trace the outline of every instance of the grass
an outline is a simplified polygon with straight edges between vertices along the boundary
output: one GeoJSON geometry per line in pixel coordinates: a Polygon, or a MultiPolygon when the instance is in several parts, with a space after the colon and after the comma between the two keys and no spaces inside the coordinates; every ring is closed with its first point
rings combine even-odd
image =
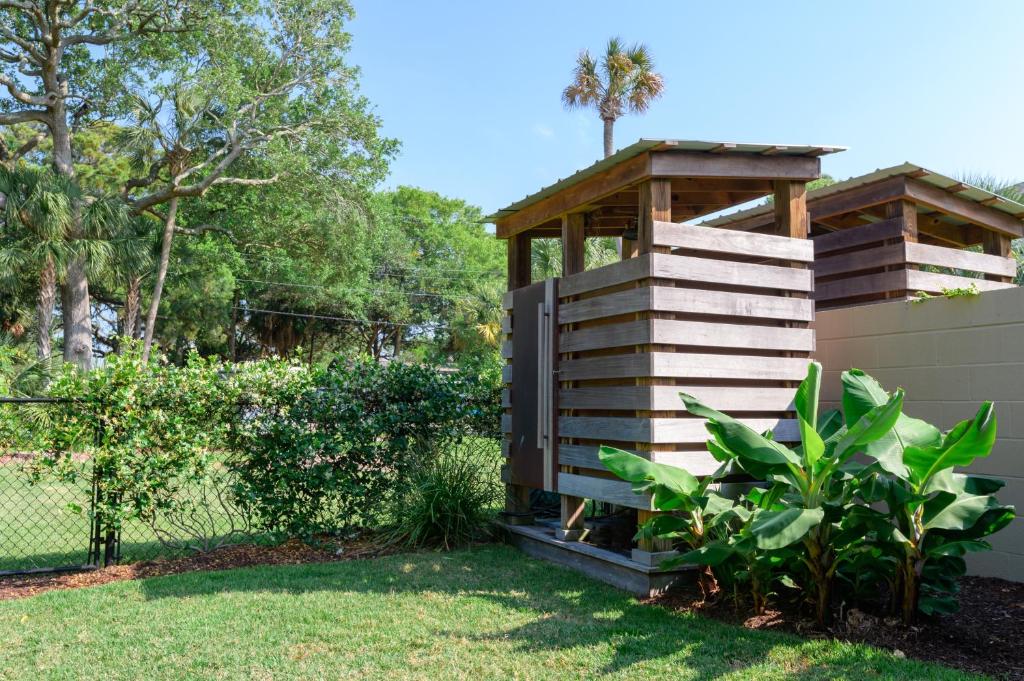
{"type": "Polygon", "coordinates": [[[345,678],[390,679],[503,679],[590,678],[702,680],[793,679],[958,679],[971,677],[940,667],[898,658],[873,648],[737,628],[694,615],[679,614],[640,604],[623,593],[566,570],[527,558],[507,546],[490,546],[448,554],[422,553],[343,563],[252,568],[221,572],[193,573],[70,591],[49,592],[29,599],[0,603],[0,679],[345,678]]]}

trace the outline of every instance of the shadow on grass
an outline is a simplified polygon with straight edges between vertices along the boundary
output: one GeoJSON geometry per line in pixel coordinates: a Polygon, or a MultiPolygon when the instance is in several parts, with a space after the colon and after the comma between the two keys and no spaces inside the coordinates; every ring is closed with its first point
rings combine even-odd
{"type": "MultiPolygon", "coordinates": [[[[487,547],[449,554],[420,553],[341,563],[251,568],[213,573],[196,573],[146,580],[140,584],[145,599],[157,599],[244,592],[301,594],[320,592],[379,595],[383,598],[437,595],[499,605],[506,621],[485,620],[478,631],[467,632],[465,625],[439,625],[431,634],[451,639],[453,647],[466,640],[510,644],[517,655],[539,655],[569,651],[609,648],[612,656],[600,670],[592,670],[585,675],[624,672],[637,665],[687,669],[691,678],[712,680],[730,674],[744,679],[744,670],[771,660],[774,671],[783,671],[786,679],[945,677],[939,669],[894,659],[883,651],[825,641],[809,641],[790,635],[742,629],[692,614],[673,613],[663,608],[644,605],[622,592],[556,566],[528,558],[507,547],[487,547]]],[[[571,675],[586,672],[573,668],[563,670],[571,675]]]]}

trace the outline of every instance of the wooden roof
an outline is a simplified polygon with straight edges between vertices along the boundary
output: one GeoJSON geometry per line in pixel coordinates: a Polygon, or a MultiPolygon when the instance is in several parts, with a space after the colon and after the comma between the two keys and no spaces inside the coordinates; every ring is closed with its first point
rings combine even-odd
{"type": "Polygon", "coordinates": [[[632,227],[638,213],[639,198],[638,183],[654,177],[672,179],[672,221],[690,220],[762,197],[773,192],[773,180],[809,181],[820,177],[820,156],[844,149],[838,147],[779,145],[657,139],[642,140],[489,216],[487,220],[495,223],[498,238],[507,238],[528,231],[531,236],[559,236],[562,214],[582,212],[589,215],[588,235],[617,235],[632,227]]]}
{"type": "MultiPolygon", "coordinates": [[[[895,200],[906,200],[915,204],[918,215],[918,231],[924,242],[961,247],[981,243],[986,230],[1014,238],[1024,237],[1024,205],[919,166],[906,163],[873,172],[808,192],[807,204],[811,217],[813,235],[877,222],[885,217],[885,204],[895,200]]],[[[717,227],[753,231],[769,226],[774,219],[773,209],[769,204],[756,207],[711,220],[704,224],[717,227]]]]}

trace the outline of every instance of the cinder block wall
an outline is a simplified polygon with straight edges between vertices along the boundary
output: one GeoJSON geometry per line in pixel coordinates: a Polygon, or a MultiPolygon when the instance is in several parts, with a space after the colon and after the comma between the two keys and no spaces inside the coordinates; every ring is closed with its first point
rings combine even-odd
{"type": "MultiPolygon", "coordinates": [[[[990,458],[978,460],[971,469],[973,473],[1001,478],[1008,484],[998,495],[1004,503],[1011,503],[1024,515],[1024,287],[984,293],[974,297],[949,299],[937,298],[918,303],[892,302],[819,312],[814,325],[817,333],[816,357],[824,367],[823,398],[834,403],[840,398],[840,372],[851,367],[861,368],[876,378],[889,390],[902,386],[907,390],[906,413],[930,421],[945,430],[974,413],[980,401],[994,400],[999,424],[999,439],[990,458]]],[[[970,556],[968,563],[970,573],[1024,581],[1024,521],[1018,520],[990,539],[995,551],[970,556]]]]}

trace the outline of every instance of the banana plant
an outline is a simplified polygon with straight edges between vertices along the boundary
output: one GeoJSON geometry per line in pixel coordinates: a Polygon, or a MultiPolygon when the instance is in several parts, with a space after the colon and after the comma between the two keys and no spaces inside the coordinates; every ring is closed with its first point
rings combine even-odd
{"type": "MultiPolygon", "coordinates": [[[[655,510],[675,513],[655,515],[639,527],[635,539],[668,539],[674,543],[681,543],[688,549],[699,549],[708,541],[707,520],[734,508],[734,502],[711,490],[712,483],[724,473],[724,468],[700,480],[683,469],[653,462],[626,451],[602,445],[599,449],[599,458],[607,469],[622,479],[631,482],[634,493],[651,495],[655,510]]],[[[702,573],[699,584],[706,594],[713,589],[714,576],[709,573],[702,573]]]]}
{"type": "Polygon", "coordinates": [[[813,584],[815,617],[820,627],[828,620],[834,578],[839,565],[862,549],[866,540],[853,540],[842,546],[834,541],[834,534],[856,537],[858,533],[854,526],[863,519],[861,513],[851,513],[857,485],[852,483],[864,468],[851,458],[891,431],[902,410],[903,392],[898,391],[882,404],[870,408],[854,419],[844,420],[836,410],[819,415],[821,368],[817,362],[810,362],[806,377],[799,386],[794,401],[801,442],[797,448],[791,448],[773,439],[771,433],[759,434],[739,421],[705,405],[691,395],[680,393],[685,407],[692,414],[707,419],[706,428],[712,436],[706,446],[717,460],[737,466],[752,476],[777,488],[778,504],[768,509],[760,509],[748,528],[757,549],[778,550],[800,543],[802,547],[802,560],[813,584]]]}
{"type": "Polygon", "coordinates": [[[727,579],[735,589],[742,584],[746,585],[750,593],[754,614],[763,614],[774,584],[777,580],[792,586],[792,580],[784,570],[794,557],[792,549],[765,550],[759,547],[752,528],[761,512],[781,509],[778,498],[782,488],[777,486],[767,489],[756,487],[750,490],[740,502],[710,517],[706,524],[708,536],[714,537],[701,546],[681,555],[675,562],[704,565],[714,570],[716,577],[727,579]]]}
{"type": "MultiPolygon", "coordinates": [[[[965,573],[965,553],[991,548],[982,538],[1004,528],[1016,515],[1013,507],[1000,504],[993,494],[1004,485],[1001,481],[956,473],[954,467],[965,467],[990,454],[996,439],[997,421],[992,402],[984,402],[972,418],[961,422],[944,435],[932,424],[902,415],[887,434],[867,447],[865,452],[877,461],[877,466],[886,474],[867,490],[865,502],[886,501],[893,524],[889,540],[898,549],[896,583],[902,619],[909,624],[918,611],[929,614],[955,611],[956,578],[965,573]]],[[[844,375],[844,410],[848,417],[874,409],[891,398],[875,379],[854,369],[844,375]]]]}

